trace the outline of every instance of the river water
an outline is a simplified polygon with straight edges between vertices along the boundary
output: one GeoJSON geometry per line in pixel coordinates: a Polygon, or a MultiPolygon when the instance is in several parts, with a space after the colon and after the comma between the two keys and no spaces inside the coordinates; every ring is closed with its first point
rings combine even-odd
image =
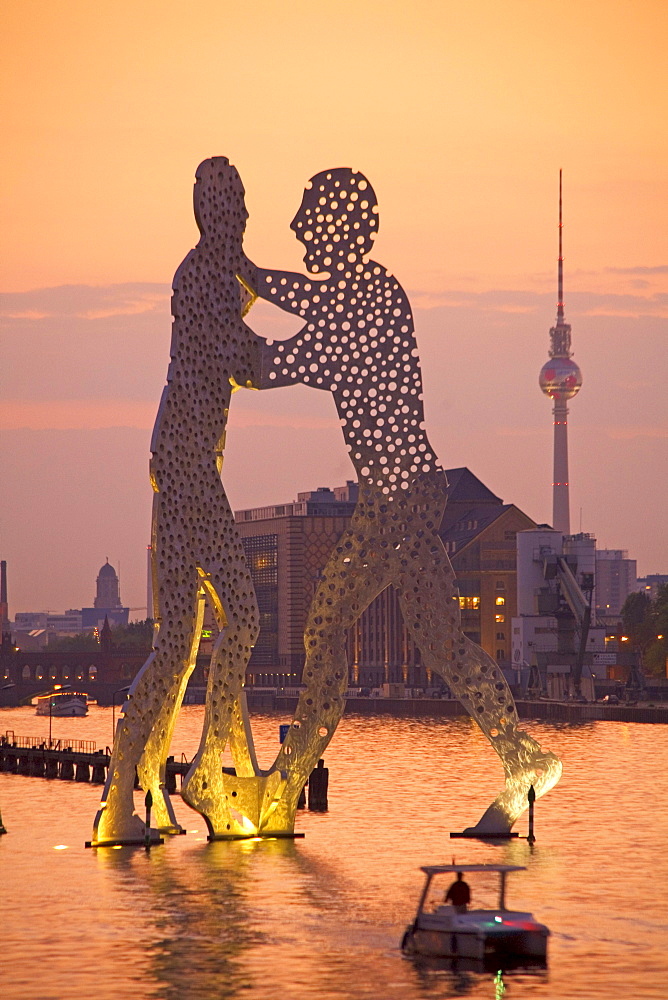
{"type": "MultiPolygon", "coordinates": [[[[0,995],[6,1000],[115,1000],[131,996],[164,1000],[269,1000],[275,998],[414,1000],[460,997],[518,1000],[592,1000],[619,996],[639,1000],[668,998],[668,726],[597,722],[574,725],[527,722],[525,727],[565,761],[561,783],[536,805],[536,843],[532,850],[524,839],[499,845],[449,839],[448,833],[475,822],[501,786],[501,769],[492,750],[468,720],[345,716],[325,756],[330,770],[329,813],[300,813],[297,826],[304,840],[207,843],[204,822],[175,796],[176,812],[189,832],[147,852],[136,849],[85,850],[101,787],[0,773],[0,805],[8,834],[0,838],[3,927],[0,954],[0,995]],[[552,930],[547,969],[481,972],[441,963],[424,964],[403,956],[398,948],[406,924],[412,919],[422,881],[421,864],[451,863],[453,856],[463,863],[494,862],[526,865],[528,870],[509,877],[509,904],[530,910],[552,930]]],[[[53,738],[95,739],[101,748],[112,740],[111,709],[93,706],[87,719],[53,719],[53,738]]],[[[13,729],[17,735],[48,736],[49,719],[35,717],[33,708],[0,709],[0,732],[13,729]]],[[[181,713],[172,749],[193,756],[204,713],[200,706],[186,706],[181,713]]],[[[276,753],[281,714],[260,713],[253,716],[259,755],[267,764],[276,753]]],[[[516,826],[525,835],[525,817],[516,826]]]]}

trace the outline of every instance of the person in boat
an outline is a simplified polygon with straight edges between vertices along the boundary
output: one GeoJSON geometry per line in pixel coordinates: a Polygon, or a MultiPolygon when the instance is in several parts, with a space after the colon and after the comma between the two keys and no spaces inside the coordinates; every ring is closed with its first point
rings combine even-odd
{"type": "Polygon", "coordinates": [[[457,878],[449,887],[445,896],[445,903],[451,902],[457,914],[466,912],[471,898],[470,888],[467,882],[464,881],[462,872],[457,872],[457,878]]]}

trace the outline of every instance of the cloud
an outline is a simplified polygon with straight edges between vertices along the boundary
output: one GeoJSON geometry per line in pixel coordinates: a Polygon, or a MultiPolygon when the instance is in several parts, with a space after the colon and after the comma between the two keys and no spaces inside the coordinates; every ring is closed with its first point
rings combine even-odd
{"type": "MultiPolygon", "coordinates": [[[[466,292],[448,289],[438,293],[408,292],[415,313],[442,308],[454,310],[466,310],[483,314],[553,316],[556,310],[554,292],[537,292],[529,290],[511,290],[493,289],[481,292],[466,292]]],[[[649,316],[664,318],[668,315],[668,294],[661,292],[646,294],[590,291],[572,291],[568,294],[566,304],[567,319],[582,316],[615,316],[625,318],[637,318],[649,316]]]]}
{"type": "Polygon", "coordinates": [[[148,429],[152,427],[155,418],[156,402],[114,399],[108,400],[62,400],[32,400],[0,401],[0,425],[6,430],[30,429],[37,430],[68,430],[82,428],[94,430],[106,428],[129,428],[148,429]]]}
{"type": "Polygon", "coordinates": [[[29,320],[38,321],[53,318],[65,318],[91,320],[153,312],[164,312],[169,302],[170,289],[168,285],[156,283],[127,283],[101,286],[77,285],[67,285],[38,289],[17,293],[0,293],[0,316],[8,320],[29,320]]]}
{"type": "Polygon", "coordinates": [[[608,267],[604,268],[604,273],[613,273],[635,275],[660,274],[668,274],[668,265],[649,266],[640,265],[632,267],[608,267]]]}
{"type": "Polygon", "coordinates": [[[652,426],[614,426],[606,428],[606,432],[609,437],[614,440],[631,440],[640,438],[651,439],[668,439],[668,427],[652,426]]]}
{"type": "Polygon", "coordinates": [[[494,428],[494,433],[499,436],[504,437],[524,438],[539,437],[544,437],[550,434],[551,428],[546,426],[524,427],[498,426],[494,428]]]}

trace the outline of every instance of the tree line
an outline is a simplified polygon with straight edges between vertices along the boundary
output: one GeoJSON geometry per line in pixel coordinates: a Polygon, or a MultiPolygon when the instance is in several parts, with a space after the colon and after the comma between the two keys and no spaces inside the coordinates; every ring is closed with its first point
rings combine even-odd
{"type": "Polygon", "coordinates": [[[630,594],[621,610],[623,633],[628,639],[641,661],[644,672],[649,675],[664,677],[668,675],[667,667],[668,651],[668,584],[660,586],[656,600],[652,600],[647,594],[640,592],[630,594]]]}

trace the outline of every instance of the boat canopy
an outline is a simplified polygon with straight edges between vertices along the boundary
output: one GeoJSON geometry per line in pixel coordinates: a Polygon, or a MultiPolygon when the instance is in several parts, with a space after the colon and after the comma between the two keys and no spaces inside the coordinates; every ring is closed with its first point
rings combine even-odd
{"type": "Polygon", "coordinates": [[[494,864],[452,864],[449,865],[421,866],[421,870],[428,875],[434,875],[442,873],[463,872],[490,872],[505,873],[509,872],[527,870],[525,866],[494,864]]]}

